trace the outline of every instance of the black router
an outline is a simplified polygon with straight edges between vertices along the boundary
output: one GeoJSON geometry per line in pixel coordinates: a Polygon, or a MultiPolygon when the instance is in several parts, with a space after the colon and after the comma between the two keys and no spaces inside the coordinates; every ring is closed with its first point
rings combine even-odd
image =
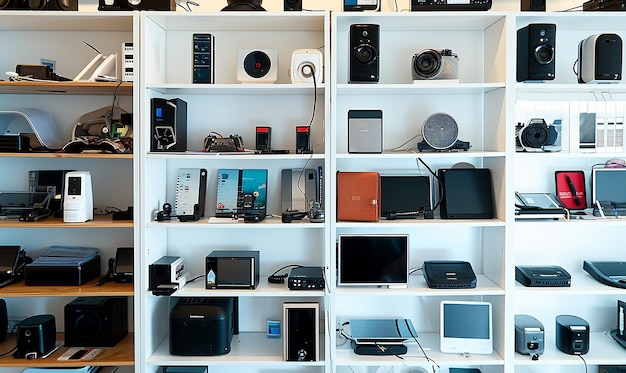
{"type": "Polygon", "coordinates": [[[521,284],[527,287],[571,287],[571,275],[566,270],[559,266],[553,265],[546,266],[515,266],[515,279],[521,284]]]}

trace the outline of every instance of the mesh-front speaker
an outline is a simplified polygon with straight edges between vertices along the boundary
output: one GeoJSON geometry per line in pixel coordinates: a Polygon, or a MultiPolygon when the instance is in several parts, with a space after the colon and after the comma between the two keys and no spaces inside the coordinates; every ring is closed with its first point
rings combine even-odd
{"type": "Polygon", "coordinates": [[[425,120],[422,127],[422,135],[424,140],[428,145],[437,150],[443,150],[451,148],[456,142],[458,138],[458,126],[455,120],[450,115],[443,113],[434,113],[425,120]]]}
{"type": "Polygon", "coordinates": [[[382,110],[350,110],[348,113],[348,153],[382,153],[382,110]]]}

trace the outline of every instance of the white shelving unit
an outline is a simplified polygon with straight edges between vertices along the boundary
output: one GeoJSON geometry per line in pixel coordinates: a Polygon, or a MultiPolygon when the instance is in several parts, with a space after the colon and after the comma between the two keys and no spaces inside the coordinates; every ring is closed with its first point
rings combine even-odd
{"type": "MultiPolygon", "coordinates": [[[[145,269],[163,255],[182,256],[192,277],[205,274],[205,257],[215,249],[260,250],[261,285],[253,290],[206,290],[202,281],[190,283],[171,297],[155,297],[147,289],[147,275],[142,280],[142,301],[145,306],[142,317],[142,342],[145,365],[142,371],[153,372],[165,365],[208,366],[211,372],[282,370],[302,372],[324,372],[329,364],[330,350],[328,327],[329,307],[324,291],[290,292],[286,285],[267,285],[267,276],[284,266],[292,264],[323,266],[328,271],[327,225],[305,221],[281,224],[280,178],[282,169],[323,167],[324,171],[329,169],[328,144],[330,37],[330,14],[326,12],[311,12],[292,14],[277,14],[248,12],[191,14],[143,12],[141,54],[142,96],[141,123],[145,132],[149,134],[151,121],[150,104],[152,98],[181,98],[188,103],[188,153],[150,153],[150,136],[142,138],[141,197],[142,210],[140,235],[144,243],[142,265],[145,269]],[[214,223],[206,218],[196,222],[155,222],[153,218],[164,202],[174,202],[175,174],[182,167],[208,169],[206,216],[214,216],[216,207],[217,170],[225,168],[268,170],[267,214],[273,214],[260,223],[214,223]],[[228,355],[196,357],[173,356],[169,352],[168,323],[170,304],[180,297],[233,297],[239,298],[239,334],[232,340],[232,350],[228,355]],[[282,303],[288,301],[318,302],[320,306],[320,360],[312,362],[283,362],[282,341],[266,337],[266,320],[282,320],[282,303]],[[247,148],[254,148],[255,126],[272,126],[272,149],[290,149],[289,154],[215,155],[201,152],[203,138],[213,131],[226,136],[237,133],[242,136],[247,148]],[[273,84],[240,84],[236,72],[238,49],[269,48],[278,50],[278,81],[273,84]],[[292,85],[289,73],[292,52],[303,47],[322,50],[326,68],[323,81],[314,85],[292,85]],[[192,33],[212,33],[215,37],[215,84],[192,84],[192,33]],[[295,150],[296,126],[310,124],[313,154],[297,154],[295,150]]],[[[324,192],[328,195],[330,186],[327,182],[324,192]]]]}
{"type": "MultiPolygon", "coordinates": [[[[134,33],[138,19],[134,13],[112,14],[60,12],[2,11],[0,15],[0,42],[4,51],[0,56],[0,72],[15,71],[17,64],[39,64],[41,59],[55,61],[55,72],[60,76],[72,78],[97,54],[82,41],[95,45],[102,53],[121,53],[123,42],[138,42],[138,34],[134,33]]],[[[29,191],[29,170],[89,170],[92,176],[95,207],[101,211],[114,206],[125,211],[136,199],[135,178],[132,171],[137,168],[132,154],[78,154],[29,152],[25,153],[0,153],[0,161],[3,176],[0,180],[0,191],[29,191]]],[[[51,114],[63,142],[70,141],[74,123],[78,117],[90,111],[111,105],[115,91],[119,98],[119,105],[131,114],[135,109],[133,101],[133,83],[125,83],[118,87],[116,83],[63,82],[10,82],[2,80],[0,84],[0,110],[18,110],[24,108],[36,108],[51,114]]],[[[129,334],[115,347],[103,349],[105,353],[91,363],[98,366],[119,365],[121,373],[135,371],[135,311],[137,307],[133,284],[118,285],[111,282],[96,288],[97,279],[82,286],[26,286],[21,282],[0,289],[0,293],[7,304],[8,318],[13,321],[41,314],[54,314],[58,340],[64,340],[63,334],[69,326],[64,325],[64,305],[81,296],[128,296],[129,312],[129,334]]],[[[73,224],[64,223],[62,217],[50,217],[39,222],[26,223],[11,219],[0,219],[0,245],[20,245],[31,258],[36,258],[50,245],[73,246],[87,246],[99,248],[101,257],[100,274],[107,274],[109,257],[114,259],[117,247],[136,246],[133,221],[112,221],[111,215],[97,215],[93,221],[73,224]]],[[[62,368],[76,365],[72,362],[56,360],[67,348],[62,348],[46,360],[13,359],[9,353],[0,359],[0,369],[4,372],[20,372],[27,366],[62,368]]],[[[14,334],[1,343],[5,353],[17,344],[14,334]]],[[[137,251],[135,263],[140,259],[137,251]]]]}
{"type": "MultiPolygon", "coordinates": [[[[336,335],[333,340],[339,347],[332,363],[334,372],[372,372],[381,366],[391,366],[401,372],[420,367],[431,370],[424,353],[445,371],[450,367],[478,367],[484,372],[504,372],[506,351],[511,347],[504,327],[508,305],[505,298],[506,278],[506,247],[508,239],[505,202],[507,165],[506,152],[506,78],[507,48],[506,43],[507,15],[494,12],[478,14],[456,13],[413,13],[388,14],[348,13],[333,14],[332,44],[335,48],[332,63],[332,154],[334,171],[376,171],[383,175],[421,174],[431,176],[418,157],[433,170],[463,162],[492,169],[497,215],[493,220],[441,220],[437,209],[435,220],[413,220],[381,221],[377,223],[338,222],[331,218],[331,248],[340,234],[409,234],[410,250],[410,268],[418,269],[425,260],[438,259],[468,260],[478,275],[477,288],[451,291],[429,289],[419,271],[411,275],[408,289],[361,289],[332,286],[333,322],[339,326],[351,318],[405,317],[411,319],[417,330],[424,352],[413,343],[404,357],[357,356],[343,337],[336,335]],[[439,352],[439,303],[445,299],[490,301],[494,307],[494,323],[495,349],[491,355],[463,357],[439,352]],[[380,81],[376,84],[348,82],[350,52],[349,29],[351,24],[377,24],[380,28],[380,81]],[[347,116],[350,109],[380,109],[383,113],[383,154],[348,154],[347,116]],[[458,122],[460,139],[472,143],[469,151],[447,152],[417,152],[416,145],[421,139],[421,125],[428,116],[437,112],[449,113],[458,122]],[[436,81],[413,83],[411,74],[413,54],[428,48],[450,49],[459,55],[459,84],[442,84],[436,81]]],[[[331,278],[335,278],[336,256],[332,255],[331,278]]],[[[331,204],[337,203],[335,193],[331,204]]]]}
{"type": "MultiPolygon", "coordinates": [[[[514,355],[514,371],[522,373],[542,371],[547,368],[552,372],[596,371],[599,365],[624,365],[626,356],[623,349],[608,335],[608,331],[616,327],[617,299],[623,299],[624,290],[600,284],[583,270],[583,260],[623,261],[621,245],[615,239],[614,232],[624,228],[624,219],[605,220],[595,219],[588,215],[582,219],[574,218],[569,221],[515,221],[513,225],[515,238],[513,247],[508,251],[513,254],[507,270],[513,277],[515,265],[560,265],[572,275],[572,287],[541,289],[524,287],[517,283],[507,289],[507,296],[513,299],[512,314],[530,314],[542,322],[546,332],[545,351],[538,361],[531,361],[530,356],[514,355]],[[589,322],[591,333],[589,352],[581,357],[564,354],[555,347],[555,317],[563,314],[576,315],[589,322]]],[[[531,23],[556,23],[556,78],[552,81],[515,83],[515,64],[507,63],[514,99],[510,111],[510,126],[518,122],[526,123],[530,118],[544,118],[550,123],[555,119],[562,119],[562,151],[553,153],[511,153],[513,174],[512,190],[523,192],[535,191],[555,193],[554,172],[558,170],[581,170],[585,172],[587,205],[590,206],[590,187],[591,167],[613,158],[624,158],[623,143],[611,148],[599,146],[593,151],[579,149],[578,113],[586,111],[609,114],[611,110],[623,111],[626,90],[623,84],[579,84],[573,67],[577,59],[578,43],[589,36],[599,33],[618,33],[623,39],[626,35],[626,28],[616,13],[582,13],[519,14],[511,24],[507,34],[531,23]]],[[[514,149],[511,137],[507,146],[514,149]]]]}

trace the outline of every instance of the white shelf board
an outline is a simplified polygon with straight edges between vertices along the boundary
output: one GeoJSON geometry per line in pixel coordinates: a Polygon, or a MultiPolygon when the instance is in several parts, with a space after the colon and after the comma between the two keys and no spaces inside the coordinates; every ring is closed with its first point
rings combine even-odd
{"type": "Polygon", "coordinates": [[[239,32],[246,31],[262,32],[271,31],[323,31],[325,11],[303,12],[258,12],[254,11],[248,12],[203,12],[181,13],[150,11],[144,11],[145,17],[167,31],[196,31],[209,29],[213,31],[235,31],[239,32]]]}
{"type": "MultiPolygon", "coordinates": [[[[589,352],[582,356],[588,365],[607,365],[616,364],[623,365],[626,352],[611,336],[604,332],[590,332],[589,352]]],[[[514,365],[525,365],[529,366],[536,365],[577,365],[584,366],[580,356],[570,355],[560,351],[555,344],[555,333],[545,333],[544,346],[544,353],[540,355],[537,361],[533,361],[528,355],[523,355],[515,353],[514,365]]]]}
{"type": "Polygon", "coordinates": [[[156,91],[165,95],[173,95],[177,96],[184,95],[313,95],[314,91],[318,95],[323,95],[325,90],[325,83],[317,83],[315,91],[312,84],[215,84],[180,84],[168,83],[160,84],[148,84],[145,89],[156,91]]]}
{"type": "Polygon", "coordinates": [[[298,154],[294,151],[287,154],[265,154],[243,153],[217,153],[194,151],[190,151],[188,152],[151,152],[146,154],[146,159],[161,159],[184,160],[188,159],[203,160],[216,160],[214,161],[225,160],[266,161],[270,160],[282,162],[288,160],[305,160],[310,158],[313,159],[324,159],[325,155],[320,153],[308,154],[298,154]]]}
{"type": "Polygon", "coordinates": [[[401,227],[434,226],[440,227],[449,225],[452,226],[477,227],[504,227],[505,223],[503,220],[495,219],[442,219],[438,218],[432,219],[410,219],[388,220],[382,219],[378,222],[337,222],[337,229],[346,228],[371,228],[375,226],[401,227]]]}
{"type": "Polygon", "coordinates": [[[132,32],[133,26],[133,12],[108,12],[42,11],[10,11],[0,11],[0,31],[43,31],[47,32],[56,31],[68,31],[72,32],[87,31],[117,32],[124,31],[132,32]]]}
{"type": "Polygon", "coordinates": [[[148,364],[167,366],[182,365],[242,365],[265,366],[278,366],[287,367],[291,365],[296,366],[325,366],[323,335],[319,335],[320,345],[320,361],[294,362],[285,362],[282,357],[283,343],[282,338],[268,338],[265,333],[245,332],[233,336],[231,344],[231,352],[225,355],[213,356],[177,356],[169,354],[169,338],[165,338],[150,357],[146,358],[148,364]]]}
{"type": "Polygon", "coordinates": [[[462,83],[456,84],[433,81],[431,82],[424,82],[408,84],[337,84],[337,94],[342,95],[370,95],[383,94],[388,95],[392,94],[399,95],[426,95],[430,96],[437,95],[464,94],[482,94],[499,89],[504,89],[505,83],[462,83]]]}
{"type": "MultiPolygon", "coordinates": [[[[365,366],[380,365],[391,366],[413,364],[426,362],[424,355],[415,342],[409,340],[407,354],[401,355],[402,359],[396,356],[378,356],[358,355],[353,352],[349,342],[337,347],[335,358],[337,366],[365,366]]],[[[426,355],[440,365],[450,365],[454,364],[473,365],[504,365],[503,357],[495,351],[489,355],[470,355],[467,357],[461,354],[449,354],[440,352],[438,333],[418,333],[418,340],[425,351],[426,355]]]]}
{"type": "Polygon", "coordinates": [[[183,288],[178,290],[170,296],[174,297],[278,297],[322,297],[326,294],[321,290],[289,290],[286,282],[283,284],[271,284],[266,281],[268,274],[260,275],[260,283],[256,289],[205,289],[203,281],[199,280],[192,282],[186,284],[183,288]]]}
{"type": "Polygon", "coordinates": [[[610,30],[614,32],[622,30],[626,30],[626,23],[624,23],[623,13],[619,12],[584,12],[535,12],[526,14],[522,13],[517,13],[517,24],[518,28],[525,26],[530,23],[557,23],[557,33],[563,33],[571,31],[577,32],[582,31],[594,32],[610,30]]]}
{"type": "MultiPolygon", "coordinates": [[[[461,157],[466,158],[503,158],[506,154],[503,152],[487,151],[443,151],[439,152],[433,151],[420,152],[415,148],[404,151],[385,151],[382,153],[366,153],[362,154],[352,153],[340,153],[336,154],[336,159],[346,160],[353,159],[368,159],[370,158],[379,160],[380,159],[398,159],[435,157],[440,158],[457,158],[461,157]]],[[[416,139],[414,143],[418,143],[416,139]]]]}
{"type": "Polygon", "coordinates": [[[486,12],[466,12],[462,11],[450,12],[443,11],[439,12],[428,11],[430,12],[402,12],[398,13],[388,12],[379,13],[359,12],[341,12],[334,14],[337,20],[333,23],[333,27],[337,27],[338,32],[344,31],[349,29],[350,24],[355,23],[359,23],[374,22],[380,25],[382,30],[389,31],[428,31],[430,32],[438,30],[455,31],[482,31],[487,29],[492,25],[505,17],[507,13],[494,11],[486,12]]]}
{"type": "Polygon", "coordinates": [[[515,83],[516,100],[542,101],[546,100],[559,101],[571,101],[580,100],[599,101],[624,99],[626,95],[626,83],[610,84],[580,84],[574,83],[570,84],[564,83],[559,84],[547,82],[528,82],[526,83],[515,83]]]}
{"type": "Polygon", "coordinates": [[[324,223],[313,223],[305,219],[298,221],[294,221],[291,223],[282,223],[280,216],[266,217],[263,221],[256,223],[245,223],[242,219],[234,220],[227,218],[216,219],[211,217],[201,219],[194,222],[181,222],[177,219],[173,219],[169,221],[151,221],[146,224],[148,228],[188,229],[249,229],[253,228],[258,229],[324,229],[324,223]]]}
{"type": "Polygon", "coordinates": [[[409,287],[405,289],[389,289],[385,288],[349,286],[337,287],[334,290],[338,296],[346,297],[349,296],[367,297],[378,296],[384,297],[419,296],[463,296],[486,295],[504,295],[504,289],[496,284],[483,274],[476,274],[477,280],[477,284],[476,288],[470,289],[429,289],[421,273],[409,276],[409,287]]]}

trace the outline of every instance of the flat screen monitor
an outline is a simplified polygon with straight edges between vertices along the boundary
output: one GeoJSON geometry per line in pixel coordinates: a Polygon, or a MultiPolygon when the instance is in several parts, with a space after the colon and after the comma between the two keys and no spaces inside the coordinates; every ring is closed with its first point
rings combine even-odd
{"type": "Polygon", "coordinates": [[[430,180],[428,176],[412,175],[381,175],[381,216],[386,217],[391,213],[397,214],[401,217],[406,216],[415,216],[421,211],[432,209],[430,180]]]}
{"type": "Polygon", "coordinates": [[[409,257],[409,236],[405,234],[397,235],[339,235],[338,252],[338,286],[382,286],[404,288],[408,287],[409,257]]]}
{"type": "Polygon", "coordinates": [[[592,202],[598,201],[601,202],[611,202],[617,204],[626,204],[626,168],[594,168],[592,171],[592,202]]]}
{"type": "Polygon", "coordinates": [[[442,353],[479,354],[491,354],[493,350],[492,315],[492,306],[490,302],[467,301],[442,301],[440,305],[440,345],[442,353]]]}

